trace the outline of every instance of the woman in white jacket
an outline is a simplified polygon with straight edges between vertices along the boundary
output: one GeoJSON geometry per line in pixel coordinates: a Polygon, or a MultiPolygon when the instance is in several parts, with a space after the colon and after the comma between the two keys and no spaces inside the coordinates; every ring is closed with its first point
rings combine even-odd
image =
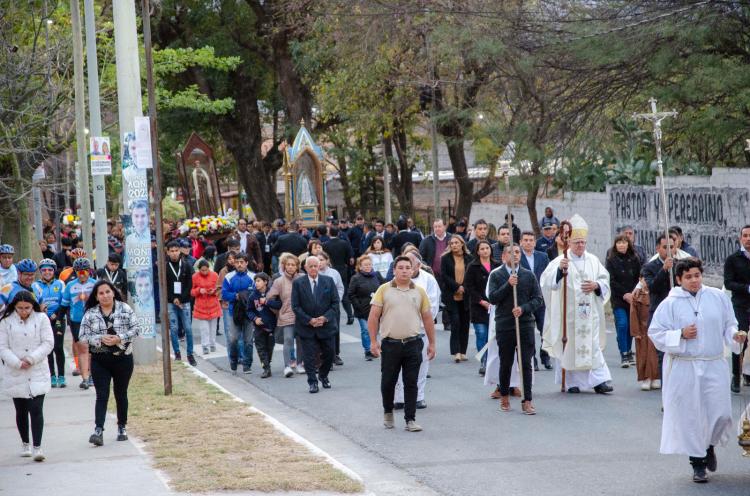
{"type": "Polygon", "coordinates": [[[43,426],[43,404],[45,395],[51,388],[50,372],[47,363],[47,357],[54,347],[54,338],[49,319],[41,309],[34,296],[29,291],[20,291],[6,308],[0,320],[0,358],[4,363],[3,391],[13,399],[16,412],[16,423],[23,444],[22,457],[32,457],[39,463],[45,459],[41,449],[43,426]],[[29,441],[29,419],[30,419],[33,444],[33,456],[29,441]]]}

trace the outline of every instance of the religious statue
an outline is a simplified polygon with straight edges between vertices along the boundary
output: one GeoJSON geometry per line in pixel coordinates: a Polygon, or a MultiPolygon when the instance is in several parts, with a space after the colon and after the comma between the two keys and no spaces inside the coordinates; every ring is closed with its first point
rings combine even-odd
{"type": "Polygon", "coordinates": [[[323,151],[314,141],[303,123],[290,149],[284,142],[279,148],[284,155],[284,165],[283,172],[285,180],[285,216],[290,219],[295,218],[301,219],[303,224],[312,227],[320,223],[325,216],[326,206],[326,194],[323,163],[324,158],[323,151]]]}

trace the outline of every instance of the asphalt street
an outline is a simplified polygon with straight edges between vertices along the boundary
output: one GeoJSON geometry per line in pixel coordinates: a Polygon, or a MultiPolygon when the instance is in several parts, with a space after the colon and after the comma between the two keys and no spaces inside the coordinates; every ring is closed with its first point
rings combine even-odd
{"type": "MultiPolygon", "coordinates": [[[[699,495],[709,490],[713,494],[746,496],[750,491],[750,459],[744,459],[733,435],[727,447],[717,449],[719,468],[706,487],[691,482],[692,471],[686,457],[658,454],[661,425],[661,395],[659,391],[642,392],[637,384],[635,368],[620,369],[614,334],[609,334],[606,355],[613,378],[614,394],[604,395],[585,393],[577,395],[561,394],[551,371],[537,372],[534,389],[537,416],[530,417],[520,414],[520,400],[514,399],[512,413],[500,413],[497,400],[491,400],[474,360],[457,364],[451,362],[448,349],[449,332],[438,330],[438,356],[431,364],[426,396],[428,408],[417,411],[417,421],[425,428],[420,434],[403,431],[403,418],[396,411],[397,429],[383,429],[379,377],[379,361],[365,362],[357,325],[342,326],[342,359],[346,362],[331,373],[332,389],[309,395],[304,375],[284,379],[281,346],[277,344],[272,365],[273,377],[261,380],[258,358],[255,354],[252,374],[240,374],[240,378],[297,412],[301,419],[311,419],[311,430],[321,423],[441,494],[633,495],[699,495]]],[[[750,392],[733,396],[733,414],[737,420],[750,392]]],[[[219,369],[228,371],[228,361],[220,351],[206,358],[219,369]]],[[[473,334],[468,353],[475,352],[473,334]]]]}

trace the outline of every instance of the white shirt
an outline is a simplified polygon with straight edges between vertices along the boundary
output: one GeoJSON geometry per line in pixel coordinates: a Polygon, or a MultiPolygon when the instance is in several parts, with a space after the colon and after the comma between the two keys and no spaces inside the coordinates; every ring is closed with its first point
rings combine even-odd
{"type": "Polygon", "coordinates": [[[317,283],[317,278],[313,278],[309,276],[308,277],[309,280],[311,291],[314,295],[316,285],[317,283]]]}
{"type": "Polygon", "coordinates": [[[534,272],[534,252],[532,251],[531,255],[527,254],[524,250],[523,254],[528,264],[531,271],[534,272]]]}

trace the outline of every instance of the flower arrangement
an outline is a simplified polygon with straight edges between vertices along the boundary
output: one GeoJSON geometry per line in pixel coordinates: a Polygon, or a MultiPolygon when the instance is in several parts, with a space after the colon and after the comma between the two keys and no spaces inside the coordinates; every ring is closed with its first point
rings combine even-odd
{"type": "Polygon", "coordinates": [[[236,229],[238,218],[230,211],[228,215],[206,216],[200,218],[196,217],[190,219],[186,219],[179,228],[180,235],[187,234],[191,228],[197,228],[200,234],[205,235],[231,232],[236,229]]]}
{"type": "Polygon", "coordinates": [[[64,214],[62,217],[62,224],[67,226],[76,227],[80,226],[81,222],[79,216],[74,214],[64,214]]]}

